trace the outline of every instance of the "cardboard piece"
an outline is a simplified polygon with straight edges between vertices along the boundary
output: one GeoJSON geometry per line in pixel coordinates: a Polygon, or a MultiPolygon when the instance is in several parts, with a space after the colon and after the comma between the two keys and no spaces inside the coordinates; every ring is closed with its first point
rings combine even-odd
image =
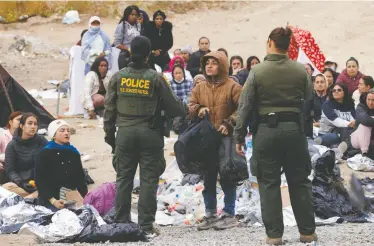
{"type": "Polygon", "coordinates": [[[83,206],[83,202],[84,200],[83,198],[77,190],[72,191],[66,192],[66,200],[69,201],[76,201],[76,204],[75,204],[77,208],[78,208],[82,206],[83,206]]]}

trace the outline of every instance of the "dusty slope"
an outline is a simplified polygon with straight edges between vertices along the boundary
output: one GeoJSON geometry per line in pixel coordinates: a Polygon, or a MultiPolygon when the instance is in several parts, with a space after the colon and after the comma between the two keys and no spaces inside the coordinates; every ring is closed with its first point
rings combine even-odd
{"type": "MultiPolygon", "coordinates": [[[[250,55],[257,55],[263,59],[265,52],[265,44],[269,33],[274,27],[284,26],[288,23],[310,30],[327,56],[333,57],[340,65],[341,70],[346,59],[354,55],[360,62],[363,72],[372,74],[374,48],[371,44],[374,36],[371,24],[374,20],[372,13],[374,4],[369,2],[352,3],[348,2],[255,2],[238,5],[235,9],[210,11],[206,10],[184,15],[177,15],[169,19],[174,23],[175,48],[190,44],[197,49],[197,39],[201,36],[208,36],[211,40],[213,49],[224,47],[228,49],[230,55],[239,54],[245,58],[250,55]]],[[[82,16],[83,23],[68,26],[53,22],[45,24],[46,20],[32,19],[27,23],[8,26],[6,31],[4,26],[0,26],[0,62],[22,85],[28,89],[45,86],[48,79],[64,79],[68,72],[68,58],[60,55],[59,49],[68,49],[77,42],[82,29],[86,28],[87,16],[82,16]],[[7,53],[8,46],[12,42],[11,37],[16,34],[29,37],[33,40],[39,55],[32,58],[7,53]]],[[[185,229],[169,228],[164,230],[164,235],[157,239],[152,245],[175,245],[179,243],[184,245],[188,242],[192,245],[234,244],[239,245],[259,245],[264,236],[264,229],[246,229],[234,230],[222,233],[206,232],[201,234],[188,229],[185,234],[185,229]]],[[[97,185],[107,181],[114,181],[115,174],[111,165],[111,157],[108,146],[102,141],[104,136],[101,128],[78,129],[77,134],[73,136],[72,141],[80,151],[92,155],[93,159],[84,164],[89,170],[97,185]]],[[[364,224],[351,225],[347,224],[333,227],[319,227],[322,245],[351,245],[355,243],[366,244],[374,241],[374,237],[369,231],[372,225],[364,224]]],[[[1,237],[1,245],[29,245],[33,241],[28,238],[12,236],[1,237]]],[[[112,37],[117,20],[104,18],[104,30],[112,37]]],[[[296,241],[296,228],[287,229],[286,238],[292,246],[296,241]]],[[[55,113],[56,100],[45,100],[46,107],[55,113]]],[[[78,125],[82,122],[97,125],[97,121],[69,120],[74,125],[78,125]]],[[[169,144],[165,153],[166,159],[171,160],[170,153],[173,146],[169,144]]],[[[343,171],[346,177],[350,173],[350,169],[344,168],[343,171]]],[[[66,108],[67,102],[65,98],[62,103],[66,108]]]]}

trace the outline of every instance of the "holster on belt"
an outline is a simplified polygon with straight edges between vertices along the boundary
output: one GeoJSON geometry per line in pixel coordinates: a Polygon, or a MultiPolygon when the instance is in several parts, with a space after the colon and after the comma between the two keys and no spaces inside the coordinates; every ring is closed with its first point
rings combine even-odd
{"type": "Polygon", "coordinates": [[[295,122],[299,124],[302,129],[304,127],[301,127],[304,124],[302,120],[303,119],[303,115],[298,113],[286,112],[274,112],[276,113],[272,113],[260,117],[260,122],[262,123],[266,123],[269,128],[273,128],[277,127],[278,123],[281,122],[295,122]]]}

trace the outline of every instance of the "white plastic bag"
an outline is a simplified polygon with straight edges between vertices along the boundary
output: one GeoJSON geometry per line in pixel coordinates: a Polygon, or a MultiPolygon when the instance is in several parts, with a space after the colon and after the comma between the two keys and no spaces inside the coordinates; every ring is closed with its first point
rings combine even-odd
{"type": "Polygon", "coordinates": [[[71,10],[67,12],[63,18],[62,23],[64,24],[68,24],[79,23],[80,21],[79,15],[78,11],[74,10],[71,10]]]}
{"type": "Polygon", "coordinates": [[[353,157],[348,159],[347,161],[347,165],[352,169],[356,171],[374,172],[374,161],[367,157],[360,154],[358,154],[353,157]]]}

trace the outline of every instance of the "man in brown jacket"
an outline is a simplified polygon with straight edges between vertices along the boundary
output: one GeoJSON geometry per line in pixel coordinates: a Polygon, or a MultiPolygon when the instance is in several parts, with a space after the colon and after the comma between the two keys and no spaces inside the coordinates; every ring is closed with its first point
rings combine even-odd
{"type": "MultiPolygon", "coordinates": [[[[189,109],[191,118],[198,117],[202,118],[209,112],[209,119],[217,130],[223,135],[232,135],[233,129],[235,122],[235,113],[237,109],[239,97],[242,89],[240,85],[228,77],[229,69],[228,58],[220,52],[211,52],[202,57],[201,66],[207,81],[200,83],[193,88],[190,100],[189,109]]],[[[221,183],[225,196],[224,201],[225,205],[221,217],[217,218],[217,210],[216,187],[218,172],[218,160],[212,160],[211,166],[216,166],[215,171],[204,176],[204,189],[203,194],[206,213],[202,223],[198,226],[198,230],[206,230],[212,228],[219,230],[235,227],[238,223],[235,218],[236,185],[231,184],[221,183]]]]}

